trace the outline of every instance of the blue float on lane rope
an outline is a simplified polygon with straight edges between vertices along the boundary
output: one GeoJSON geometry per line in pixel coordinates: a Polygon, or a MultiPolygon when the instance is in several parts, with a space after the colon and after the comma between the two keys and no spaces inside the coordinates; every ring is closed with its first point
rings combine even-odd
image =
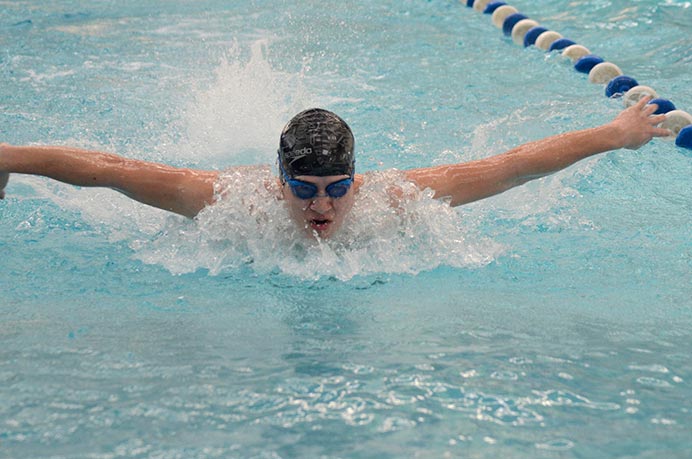
{"type": "Polygon", "coordinates": [[[600,63],[604,62],[604,60],[598,56],[592,54],[581,57],[575,64],[574,67],[578,72],[588,74],[594,66],[600,63]]]}
{"type": "Polygon", "coordinates": [[[672,101],[667,99],[659,98],[653,98],[648,104],[657,104],[658,107],[654,114],[664,114],[674,110],[676,110],[676,108],[672,101]]]}
{"type": "Polygon", "coordinates": [[[527,32],[524,38],[524,47],[526,47],[534,45],[536,40],[540,35],[549,30],[546,28],[541,26],[537,26],[530,29],[527,32]]]}
{"type": "Polygon", "coordinates": [[[557,50],[562,50],[567,47],[576,44],[575,42],[569,39],[565,38],[560,38],[552,43],[550,46],[548,51],[551,52],[557,50]]]}
{"type": "Polygon", "coordinates": [[[510,15],[504,20],[503,25],[503,32],[505,36],[511,36],[512,30],[516,24],[520,21],[524,19],[528,19],[528,17],[520,13],[515,13],[510,15]]]}
{"type": "Polygon", "coordinates": [[[675,143],[677,146],[689,149],[692,149],[692,125],[689,125],[680,130],[676,138],[675,143]]]}
{"type": "Polygon", "coordinates": [[[609,81],[606,87],[605,92],[606,96],[610,98],[618,95],[622,95],[632,88],[639,85],[635,79],[625,75],[621,75],[616,77],[609,81]]]}
{"type": "Polygon", "coordinates": [[[490,14],[494,13],[495,10],[500,7],[506,5],[506,3],[501,1],[495,1],[487,4],[483,12],[483,14],[490,14]]]}

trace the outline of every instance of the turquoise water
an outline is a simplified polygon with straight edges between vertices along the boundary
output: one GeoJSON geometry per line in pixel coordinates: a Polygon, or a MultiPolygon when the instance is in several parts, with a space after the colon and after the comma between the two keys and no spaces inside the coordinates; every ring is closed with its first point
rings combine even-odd
{"type": "MultiPolygon", "coordinates": [[[[273,241],[229,231],[234,201],[197,223],[132,203],[108,190],[81,190],[31,177],[12,176],[7,200],[0,202],[0,458],[397,458],[401,457],[548,458],[686,458],[692,456],[692,230],[692,156],[666,140],[656,140],[637,152],[615,151],[492,199],[451,211],[422,196],[410,221],[385,237],[373,231],[356,247],[310,247],[302,258],[278,250],[273,241]]],[[[343,115],[356,134],[360,171],[411,167],[481,158],[525,141],[610,120],[622,107],[557,56],[515,46],[485,17],[454,1],[254,2],[3,2],[0,6],[0,142],[56,143],[103,149],[138,158],[206,169],[273,162],[279,130],[291,115],[308,106],[322,105],[343,115]]],[[[682,1],[561,1],[513,2],[520,11],[590,48],[692,113],[692,4],[682,1]]],[[[382,209],[362,207],[363,221],[378,221],[382,209]]]]}

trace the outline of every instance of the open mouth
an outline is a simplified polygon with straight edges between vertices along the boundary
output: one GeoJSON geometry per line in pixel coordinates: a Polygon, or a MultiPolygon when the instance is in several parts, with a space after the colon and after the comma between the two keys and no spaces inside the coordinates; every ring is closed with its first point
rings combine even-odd
{"type": "Polygon", "coordinates": [[[326,230],[331,223],[331,220],[325,219],[314,219],[310,220],[310,227],[318,232],[326,230]]]}

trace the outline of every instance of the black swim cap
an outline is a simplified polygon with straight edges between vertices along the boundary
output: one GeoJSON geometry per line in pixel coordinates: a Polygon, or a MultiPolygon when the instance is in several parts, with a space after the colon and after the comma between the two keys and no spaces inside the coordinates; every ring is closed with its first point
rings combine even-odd
{"type": "Polygon", "coordinates": [[[346,175],[353,176],[355,167],[354,146],[354,138],[351,130],[345,121],[332,112],[318,108],[314,108],[303,111],[292,118],[282,131],[278,153],[280,166],[290,178],[301,175],[323,176],[338,175],[346,175]]]}

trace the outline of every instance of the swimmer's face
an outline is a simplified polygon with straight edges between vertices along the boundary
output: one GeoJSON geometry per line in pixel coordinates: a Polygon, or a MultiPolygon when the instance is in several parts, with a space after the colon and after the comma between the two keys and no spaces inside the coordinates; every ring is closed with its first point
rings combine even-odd
{"type": "Polygon", "coordinates": [[[294,177],[297,180],[315,185],[318,190],[316,197],[308,199],[301,199],[295,196],[288,184],[284,183],[282,187],[282,193],[292,219],[312,237],[316,235],[323,239],[334,235],[342,225],[346,216],[354,205],[355,199],[355,184],[351,185],[342,197],[336,198],[328,196],[326,189],[329,185],[349,178],[349,175],[327,176],[314,176],[303,175],[294,177]]]}

